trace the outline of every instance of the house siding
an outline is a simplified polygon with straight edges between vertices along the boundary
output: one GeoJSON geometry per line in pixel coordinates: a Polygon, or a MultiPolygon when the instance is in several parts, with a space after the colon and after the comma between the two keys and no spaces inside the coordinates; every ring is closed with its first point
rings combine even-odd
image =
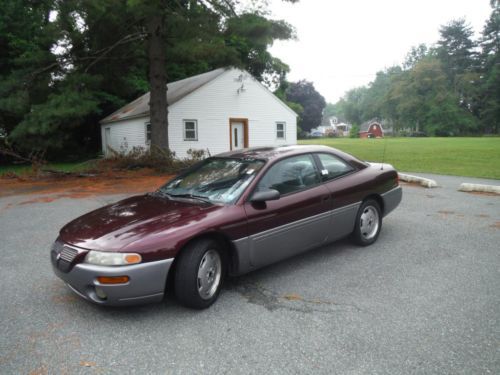
{"type": "Polygon", "coordinates": [[[106,152],[105,137],[105,129],[110,127],[110,136],[111,140],[109,144],[112,149],[118,152],[130,152],[133,147],[146,147],[145,123],[149,122],[149,117],[142,117],[111,123],[101,125],[102,152],[108,156],[106,152]]]}
{"type": "MultiPolygon", "coordinates": [[[[296,114],[264,87],[248,73],[235,69],[231,69],[169,107],[169,147],[179,157],[187,157],[188,149],[207,150],[211,155],[228,151],[230,147],[229,123],[231,118],[248,119],[248,147],[277,145],[296,144],[296,114]],[[197,141],[185,141],[183,131],[183,120],[197,120],[198,136],[197,141]],[[276,122],[286,122],[286,139],[277,139],[276,131],[276,122]],[[234,80],[241,74],[246,74],[247,78],[241,83],[234,80]],[[246,91],[237,93],[243,83],[246,91]]],[[[102,137],[104,145],[104,127],[111,126],[112,138],[118,145],[126,139],[129,151],[133,146],[145,146],[144,124],[149,118],[142,118],[118,122],[102,126],[102,137]]]]}
{"type": "Polygon", "coordinates": [[[242,72],[238,70],[229,70],[213,81],[202,87],[169,108],[169,140],[171,149],[180,157],[185,157],[189,148],[208,150],[212,155],[228,151],[230,147],[229,122],[231,118],[248,118],[248,147],[273,145],[296,144],[296,115],[290,110],[250,75],[243,82],[245,91],[238,94],[237,90],[243,83],[234,81],[242,72]],[[183,119],[196,119],[198,123],[198,141],[183,141],[183,119]],[[276,138],[276,122],[286,122],[286,139],[282,140],[276,138]]]}

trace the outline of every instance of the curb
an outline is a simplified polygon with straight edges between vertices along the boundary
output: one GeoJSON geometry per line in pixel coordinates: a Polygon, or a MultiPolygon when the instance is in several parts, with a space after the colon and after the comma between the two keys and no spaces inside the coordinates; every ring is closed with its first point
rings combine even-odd
{"type": "Polygon", "coordinates": [[[472,184],[474,183],[462,183],[459,188],[458,191],[469,192],[475,191],[478,192],[483,192],[500,194],[500,186],[494,185],[472,184]]]}
{"type": "Polygon", "coordinates": [[[428,188],[433,188],[438,187],[437,182],[434,180],[422,177],[416,176],[400,173],[398,173],[399,179],[406,182],[416,182],[420,184],[422,186],[428,188]]]}

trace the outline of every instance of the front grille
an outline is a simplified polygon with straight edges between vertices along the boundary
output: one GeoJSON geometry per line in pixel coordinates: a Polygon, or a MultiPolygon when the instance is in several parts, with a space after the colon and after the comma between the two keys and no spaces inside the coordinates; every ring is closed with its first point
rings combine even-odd
{"type": "Polygon", "coordinates": [[[63,243],[58,240],[56,240],[52,246],[52,252],[56,253],[54,254],[59,254],[62,250],[64,246],[63,243]]]}
{"type": "Polygon", "coordinates": [[[77,262],[81,261],[82,256],[84,256],[87,251],[83,249],[80,249],[68,246],[58,239],[53,245],[51,251],[51,257],[52,265],[60,271],[66,273],[70,271],[77,262]]]}
{"type": "Polygon", "coordinates": [[[59,256],[60,258],[61,259],[69,263],[71,263],[75,258],[78,255],[78,251],[75,249],[64,246],[59,256]]]}

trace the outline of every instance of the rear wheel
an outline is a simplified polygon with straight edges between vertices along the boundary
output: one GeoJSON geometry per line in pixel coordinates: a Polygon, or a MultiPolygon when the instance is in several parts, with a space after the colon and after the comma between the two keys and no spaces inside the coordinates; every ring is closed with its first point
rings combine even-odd
{"type": "Polygon", "coordinates": [[[185,306],[197,309],[201,309],[209,307],[217,298],[221,289],[226,270],[226,263],[225,251],[219,243],[211,239],[202,239],[191,243],[186,248],[181,251],[176,265],[175,274],[175,293],[178,300],[185,306]]]}
{"type": "Polygon", "coordinates": [[[368,199],[362,203],[356,218],[355,228],[352,235],[354,242],[362,246],[366,246],[370,245],[376,241],[379,235],[382,225],[382,214],[378,202],[372,199],[368,199]]]}

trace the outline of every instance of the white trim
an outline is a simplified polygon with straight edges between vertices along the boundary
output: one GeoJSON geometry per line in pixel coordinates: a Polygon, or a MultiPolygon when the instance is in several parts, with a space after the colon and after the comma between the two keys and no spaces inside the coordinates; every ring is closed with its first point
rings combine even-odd
{"type": "MultiPolygon", "coordinates": [[[[195,119],[183,119],[183,140],[186,141],[198,141],[198,121],[195,119]],[[189,122],[194,123],[194,126],[195,138],[187,138],[186,135],[186,123],[188,123],[189,122]]],[[[191,128],[190,131],[192,131],[191,128]]]]}
{"type": "Polygon", "coordinates": [[[286,122],[284,121],[276,121],[275,124],[275,131],[276,139],[279,140],[286,140],[286,122]],[[280,131],[284,134],[283,135],[282,137],[278,137],[278,131],[280,131]],[[283,126],[282,130],[278,130],[278,125],[283,125],[283,126]]]}

